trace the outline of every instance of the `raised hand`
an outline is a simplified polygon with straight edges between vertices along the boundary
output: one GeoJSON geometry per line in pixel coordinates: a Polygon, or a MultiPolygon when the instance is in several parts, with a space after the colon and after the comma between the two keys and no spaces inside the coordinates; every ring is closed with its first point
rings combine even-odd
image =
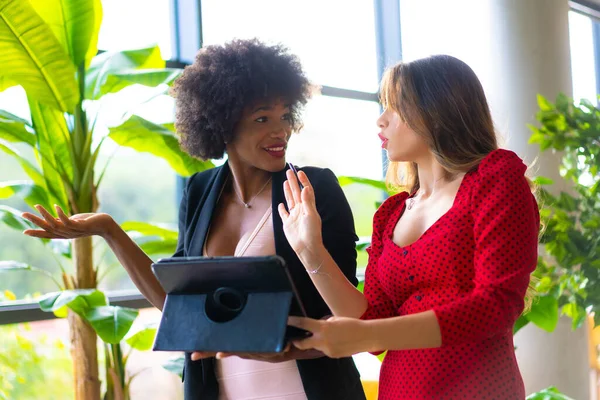
{"type": "Polygon", "coordinates": [[[279,204],[278,210],[282,220],[284,232],[288,241],[295,252],[299,255],[306,250],[310,250],[322,245],[321,220],[316,208],[315,194],[307,175],[302,170],[298,174],[298,179],[292,171],[288,169],[287,174],[287,181],[284,182],[284,192],[287,205],[287,211],[283,204],[279,204]],[[297,180],[305,187],[301,190],[297,180]]]}
{"type": "Polygon", "coordinates": [[[86,213],[78,214],[68,217],[60,207],[55,205],[58,218],[53,217],[43,206],[39,205],[35,206],[42,217],[28,212],[23,213],[22,217],[30,221],[42,229],[27,229],[23,233],[29,236],[48,239],[71,239],[96,235],[102,236],[107,231],[108,227],[113,220],[110,215],[102,213],[86,213]]]}

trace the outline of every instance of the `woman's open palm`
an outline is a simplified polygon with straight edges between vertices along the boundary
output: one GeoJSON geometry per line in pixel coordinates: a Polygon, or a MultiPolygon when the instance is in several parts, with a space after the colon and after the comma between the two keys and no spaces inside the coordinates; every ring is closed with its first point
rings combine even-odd
{"type": "Polygon", "coordinates": [[[43,206],[37,204],[36,208],[42,217],[36,215],[28,212],[23,213],[22,217],[30,221],[42,229],[27,229],[23,233],[29,236],[48,239],[71,239],[96,235],[101,235],[105,232],[105,228],[112,219],[109,214],[99,213],[84,213],[78,214],[68,217],[59,206],[55,206],[57,212],[58,218],[53,217],[43,206]]]}
{"type": "Polygon", "coordinates": [[[283,228],[287,239],[291,246],[297,254],[300,254],[306,249],[322,243],[321,224],[321,219],[317,211],[314,191],[306,174],[301,170],[298,175],[298,180],[292,170],[287,170],[287,176],[288,180],[284,183],[284,191],[288,212],[282,203],[280,204],[278,210],[283,222],[283,228]],[[297,179],[305,188],[301,189],[297,179]]]}

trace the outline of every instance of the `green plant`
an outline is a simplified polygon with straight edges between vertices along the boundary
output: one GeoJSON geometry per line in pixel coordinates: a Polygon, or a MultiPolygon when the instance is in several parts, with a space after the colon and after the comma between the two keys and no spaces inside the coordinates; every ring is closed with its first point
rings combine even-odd
{"type": "MultiPolygon", "coordinates": [[[[103,342],[104,356],[104,374],[106,378],[106,390],[103,400],[112,400],[117,399],[128,400],[130,384],[135,375],[129,376],[126,371],[127,361],[132,350],[145,351],[149,350],[152,346],[156,332],[156,327],[147,327],[132,334],[130,330],[138,314],[137,310],[123,307],[110,305],[106,296],[103,292],[96,289],[64,289],[56,278],[43,269],[34,267],[24,263],[13,261],[0,261],[0,273],[15,271],[28,271],[42,274],[55,283],[59,291],[48,293],[38,299],[41,309],[48,312],[53,312],[57,317],[66,318],[70,311],[76,314],[91,327],[103,342]],[[125,352],[126,344],[130,349],[125,352]]],[[[174,253],[176,246],[177,232],[162,227],[140,222],[126,222],[122,226],[132,237],[137,238],[141,247],[151,254],[174,253]]],[[[11,292],[6,291],[7,297],[15,297],[11,292]]]]}
{"type": "MultiPolygon", "coordinates": [[[[212,166],[211,162],[201,162],[181,152],[171,124],[159,125],[133,115],[118,126],[112,127],[107,135],[96,129],[98,113],[93,105],[101,101],[104,95],[115,93],[132,84],[151,86],[168,85],[178,76],[180,70],[166,69],[157,47],[110,53],[97,54],[97,40],[102,17],[101,0],[2,0],[0,4],[0,53],[4,54],[0,70],[0,91],[19,84],[26,91],[31,120],[21,118],[0,109],[0,150],[17,160],[31,180],[0,183],[0,199],[18,195],[30,206],[40,204],[50,211],[55,203],[71,213],[95,212],[98,208],[97,190],[103,179],[105,168],[96,177],[98,156],[108,137],[120,145],[162,157],[181,175],[185,176],[212,166]],[[19,149],[30,151],[34,156],[21,155],[19,149]]],[[[100,398],[95,331],[77,312],[68,312],[73,350],[76,400],[94,400],[100,398]]],[[[62,255],[73,259],[74,273],[70,274],[62,266],[62,289],[92,289],[97,286],[98,270],[94,264],[92,238],[74,239],[71,246],[57,246],[55,241],[44,241],[62,255]]],[[[18,230],[30,228],[31,224],[20,217],[21,211],[0,205],[0,221],[18,230]]]]}
{"type": "Polygon", "coordinates": [[[0,326],[1,347],[0,354],[0,399],[69,399],[73,398],[72,387],[72,367],[67,348],[61,340],[48,338],[45,334],[41,335],[37,334],[30,324],[0,326]]]}
{"type": "Polygon", "coordinates": [[[550,387],[543,390],[532,394],[527,396],[526,400],[574,400],[561,393],[554,387],[550,387]]]}
{"type": "MultiPolygon", "coordinates": [[[[106,378],[106,392],[103,397],[104,400],[120,399],[125,400],[129,399],[129,389],[131,381],[136,375],[129,376],[126,372],[127,361],[132,350],[146,351],[151,348],[156,332],[156,328],[152,326],[139,330],[133,335],[130,331],[138,314],[138,310],[117,306],[110,305],[106,296],[103,292],[96,289],[73,289],[48,293],[38,299],[41,309],[47,312],[53,312],[57,317],[64,318],[68,316],[69,311],[74,312],[91,326],[103,342],[104,356],[104,374],[106,378]],[[125,344],[129,347],[129,351],[124,352],[125,344]]],[[[24,270],[35,272],[40,272],[54,280],[46,271],[21,263],[6,261],[0,261],[0,272],[4,272],[24,270]]]]}
{"type": "MultiPolygon", "coordinates": [[[[130,330],[139,311],[133,309],[110,305],[105,294],[97,289],[73,289],[49,293],[38,299],[41,309],[48,312],[52,312],[59,317],[67,317],[69,310],[78,315],[81,319],[89,324],[104,343],[104,375],[106,379],[106,390],[103,400],[129,399],[129,388],[134,375],[129,376],[126,371],[127,361],[132,350],[146,351],[151,348],[156,332],[156,327],[147,327],[131,335],[130,330]],[[126,343],[130,350],[125,352],[126,343]]],[[[177,244],[171,239],[177,236],[177,232],[161,227],[139,222],[128,222],[123,224],[124,229],[129,231],[131,235],[140,239],[140,246],[153,254],[153,250],[163,253],[173,253],[177,244]]],[[[0,273],[14,271],[28,271],[42,274],[53,281],[59,289],[63,289],[58,281],[46,271],[23,263],[12,261],[0,261],[0,273]]],[[[11,291],[6,291],[5,297],[15,298],[11,291]]]]}
{"type": "Polygon", "coordinates": [[[589,311],[593,313],[596,325],[600,320],[600,252],[600,110],[587,100],[577,104],[563,94],[559,94],[554,105],[543,97],[538,95],[539,111],[536,115],[541,127],[529,126],[533,133],[529,142],[539,144],[541,151],[561,152],[560,174],[567,182],[570,189],[553,195],[545,186],[554,183],[547,178],[539,177],[536,182],[542,187],[539,191],[541,217],[545,228],[541,237],[544,251],[540,257],[535,275],[538,279],[537,290],[541,296],[537,305],[538,313],[525,315],[518,324],[517,328],[530,321],[549,331],[554,329],[560,313],[572,318],[573,330],[582,325],[589,311]]]}
{"type": "Polygon", "coordinates": [[[53,312],[60,316],[66,315],[66,308],[76,313],[84,320],[90,324],[104,343],[105,375],[106,373],[107,389],[103,400],[112,400],[117,399],[128,400],[130,384],[135,375],[127,376],[126,367],[131,350],[147,351],[151,348],[156,332],[156,327],[147,327],[133,334],[129,333],[138,314],[138,310],[117,306],[110,305],[104,293],[95,289],[77,290],[61,291],[47,294],[40,301],[40,306],[44,311],[53,312]],[[126,354],[123,341],[130,347],[126,354]]]}

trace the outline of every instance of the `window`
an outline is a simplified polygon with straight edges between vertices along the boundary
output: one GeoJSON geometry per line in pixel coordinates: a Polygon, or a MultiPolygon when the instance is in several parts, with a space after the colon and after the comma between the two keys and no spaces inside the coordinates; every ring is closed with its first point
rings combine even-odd
{"type": "Polygon", "coordinates": [[[235,38],[244,39],[256,37],[269,43],[282,43],[288,47],[293,54],[298,54],[310,80],[317,84],[371,92],[377,91],[377,73],[373,2],[355,2],[351,5],[343,0],[288,2],[273,0],[234,1],[202,0],[202,20],[204,45],[220,44],[235,38]]]}
{"type": "Polygon", "coordinates": [[[373,102],[331,97],[319,95],[311,99],[304,112],[304,127],[301,132],[291,138],[287,160],[299,165],[313,165],[330,168],[338,175],[352,175],[377,179],[381,178],[381,163],[382,159],[380,143],[377,133],[376,121],[379,115],[379,107],[377,103],[373,102]]]}
{"type": "MultiPolygon", "coordinates": [[[[117,222],[138,221],[167,224],[176,229],[177,214],[176,175],[165,161],[146,153],[139,153],[131,149],[117,146],[111,141],[106,141],[100,154],[96,176],[101,174],[104,166],[108,165],[99,191],[100,211],[110,213],[117,222]]],[[[98,46],[100,50],[115,51],[139,48],[159,44],[163,59],[170,59],[172,52],[173,27],[170,16],[173,0],[152,0],[148,1],[134,0],[103,0],[103,22],[100,33],[98,46]]],[[[108,127],[119,125],[123,118],[134,114],[159,124],[173,121],[173,100],[164,93],[165,88],[149,88],[138,85],[133,85],[116,94],[106,95],[96,106],[100,113],[95,133],[99,137],[107,133],[108,127]]],[[[113,292],[120,290],[134,290],[135,287],[103,240],[97,240],[99,276],[103,278],[99,283],[100,288],[113,292]]]]}
{"type": "Polygon", "coordinates": [[[490,5],[486,2],[478,2],[466,0],[457,0],[450,2],[435,2],[435,12],[431,12],[431,2],[405,1],[400,0],[400,9],[402,40],[402,53],[404,61],[409,61],[437,54],[446,54],[454,56],[467,63],[476,73],[484,86],[491,72],[489,62],[493,59],[490,33],[491,19],[490,5]]]}
{"type": "Polygon", "coordinates": [[[573,86],[573,97],[576,101],[582,99],[586,99],[596,104],[597,91],[596,72],[597,67],[594,55],[594,46],[600,45],[600,43],[594,43],[593,25],[599,23],[588,16],[570,10],[569,15],[569,29],[571,53],[571,63],[573,86]]]}
{"type": "Polygon", "coordinates": [[[103,12],[103,21],[99,35],[98,48],[102,50],[121,50],[139,48],[158,44],[161,50],[161,54],[164,59],[170,59],[172,52],[172,31],[170,14],[172,0],[102,0],[103,12]]]}

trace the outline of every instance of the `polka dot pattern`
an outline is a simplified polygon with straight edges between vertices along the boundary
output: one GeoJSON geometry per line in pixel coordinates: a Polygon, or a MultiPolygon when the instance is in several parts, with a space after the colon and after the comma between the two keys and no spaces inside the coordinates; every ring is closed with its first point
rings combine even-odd
{"type": "Polygon", "coordinates": [[[370,305],[362,319],[388,318],[433,310],[438,319],[442,335],[442,347],[433,349],[420,349],[388,352],[381,369],[379,399],[525,399],[524,386],[515,358],[512,331],[514,323],[522,311],[530,274],[536,267],[539,223],[538,207],[524,176],[526,166],[512,151],[496,150],[488,155],[476,169],[466,174],[461,184],[452,207],[413,244],[401,248],[392,241],[393,230],[402,215],[408,194],[401,193],[387,199],[376,213],[365,279],[365,295],[370,305]]]}

